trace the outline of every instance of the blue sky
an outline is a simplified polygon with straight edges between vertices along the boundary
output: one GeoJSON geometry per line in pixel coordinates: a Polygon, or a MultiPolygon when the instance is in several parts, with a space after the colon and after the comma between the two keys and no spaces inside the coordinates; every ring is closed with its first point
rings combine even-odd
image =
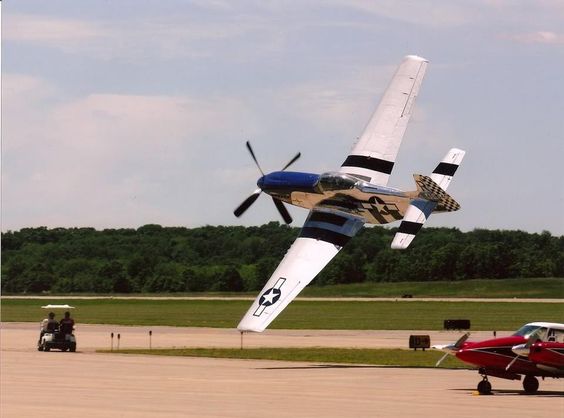
{"type": "MultiPolygon", "coordinates": [[[[231,211],[254,190],[259,173],[245,150],[244,141],[250,140],[265,171],[277,170],[299,150],[303,156],[291,169],[318,173],[338,168],[366,124],[402,56],[416,53],[431,61],[389,185],[414,190],[413,173],[429,173],[451,146],[467,150],[466,158],[448,191],[462,204],[462,211],[432,217],[428,224],[470,230],[474,228],[518,229],[564,235],[564,178],[562,171],[564,124],[564,2],[554,0],[412,1],[321,0],[317,1],[52,1],[4,0],[2,7],[2,231],[34,226],[92,226],[98,228],[136,227],[149,223],[183,226],[257,224],[280,219],[270,200],[263,197],[238,220],[231,211]]],[[[298,227],[306,217],[305,209],[289,208],[298,227]]]]}

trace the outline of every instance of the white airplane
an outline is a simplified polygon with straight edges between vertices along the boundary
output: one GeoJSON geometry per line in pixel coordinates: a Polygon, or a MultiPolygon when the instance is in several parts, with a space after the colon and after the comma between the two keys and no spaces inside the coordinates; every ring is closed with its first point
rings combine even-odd
{"type": "Polygon", "coordinates": [[[401,220],[400,226],[390,246],[395,249],[406,249],[432,212],[446,212],[459,210],[460,205],[445,192],[464,156],[464,151],[454,148],[449,151],[430,176],[414,174],[417,190],[406,192],[387,186],[402,139],[424,76],[428,61],[418,56],[406,56],[397,70],[380,103],[361,136],[338,171],[319,174],[283,171],[300,157],[299,153],[280,171],[264,174],[249,143],[247,147],[262,175],[257,182],[258,189],[233,212],[237,217],[241,216],[259,196],[263,192],[269,194],[285,222],[290,224],[293,220],[282,202],[309,209],[310,213],[299,235],[238,326],[239,331],[262,332],[282,311],[315,277],[343,247],[365,224],[384,224],[401,220]]]}

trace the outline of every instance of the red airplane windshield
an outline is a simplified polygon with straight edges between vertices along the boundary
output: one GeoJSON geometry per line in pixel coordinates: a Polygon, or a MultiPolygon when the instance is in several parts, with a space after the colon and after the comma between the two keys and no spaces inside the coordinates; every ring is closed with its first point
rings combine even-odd
{"type": "Polygon", "coordinates": [[[525,338],[529,338],[533,333],[538,333],[538,335],[542,335],[546,333],[546,329],[547,328],[536,325],[525,325],[513,334],[515,336],[521,336],[525,338]]]}

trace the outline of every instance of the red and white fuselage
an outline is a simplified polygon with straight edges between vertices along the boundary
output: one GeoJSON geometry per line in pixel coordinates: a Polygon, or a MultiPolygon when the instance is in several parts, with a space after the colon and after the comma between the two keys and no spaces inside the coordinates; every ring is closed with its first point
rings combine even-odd
{"type": "MultiPolygon", "coordinates": [[[[450,354],[467,363],[477,366],[485,381],[490,376],[514,380],[520,380],[521,376],[525,376],[524,387],[527,392],[535,392],[539,382],[534,377],[551,377],[556,378],[564,376],[564,324],[543,322],[533,322],[525,325],[512,335],[508,337],[496,338],[478,342],[460,341],[459,343],[436,347],[450,354]]],[[[478,390],[482,392],[479,385],[478,390]]]]}

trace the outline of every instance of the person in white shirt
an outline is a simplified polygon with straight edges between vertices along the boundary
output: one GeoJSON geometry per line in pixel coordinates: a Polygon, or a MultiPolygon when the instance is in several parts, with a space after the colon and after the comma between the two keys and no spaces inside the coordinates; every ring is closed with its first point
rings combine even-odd
{"type": "Polygon", "coordinates": [[[55,315],[52,311],[48,314],[48,318],[43,319],[40,329],[41,329],[39,340],[39,343],[41,343],[41,339],[43,335],[47,332],[52,332],[57,328],[59,324],[58,323],[55,319],[55,315]]]}

